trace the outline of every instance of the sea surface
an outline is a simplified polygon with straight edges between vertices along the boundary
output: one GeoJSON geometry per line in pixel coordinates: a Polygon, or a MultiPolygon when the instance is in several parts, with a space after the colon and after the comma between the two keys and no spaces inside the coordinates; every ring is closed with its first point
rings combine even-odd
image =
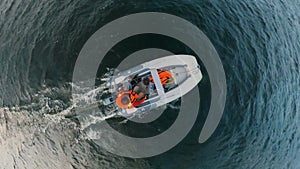
{"type": "MultiPolygon", "coordinates": [[[[204,169],[217,168],[231,169],[235,168],[276,169],[300,169],[300,0],[239,0],[184,0],[63,0],[0,0],[0,169],[47,168],[79,168],[154,169],[204,169]],[[164,12],[184,18],[194,24],[206,34],[218,52],[226,74],[227,86],[227,102],[221,122],[212,137],[204,144],[198,144],[198,137],[210,105],[210,88],[209,77],[203,67],[204,78],[197,87],[201,94],[201,105],[196,123],[186,138],[170,151],[154,157],[139,159],[120,157],[106,151],[93,142],[74,116],[64,116],[71,110],[72,102],[71,94],[73,69],[80,50],[93,33],[109,22],[120,17],[137,12],[164,12]]],[[[191,51],[182,45],[166,40],[157,40],[164,37],[146,35],[132,38],[110,52],[110,56],[114,61],[107,59],[99,74],[99,78],[115,65],[115,60],[121,60],[133,50],[155,46],[177,53],[190,53],[191,51]]],[[[118,118],[110,122],[117,128],[127,130],[128,134],[147,136],[167,128],[175,118],[170,111],[178,112],[178,105],[169,106],[169,115],[165,113],[160,121],[151,126],[144,126],[144,130],[131,123],[121,122],[118,118]]],[[[79,95],[77,99],[86,100],[79,95]]]]}

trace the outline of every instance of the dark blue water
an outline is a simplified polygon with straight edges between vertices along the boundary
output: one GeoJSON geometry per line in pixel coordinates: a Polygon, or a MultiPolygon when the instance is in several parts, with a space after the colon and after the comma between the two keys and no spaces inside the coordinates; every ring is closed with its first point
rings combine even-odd
{"type": "MultiPolygon", "coordinates": [[[[25,168],[42,168],[46,167],[53,168],[154,168],[169,169],[230,168],[300,168],[300,49],[300,1],[271,1],[267,0],[251,1],[216,1],[212,0],[198,1],[193,0],[185,1],[126,1],[116,0],[82,1],[76,0],[50,1],[1,0],[0,5],[0,101],[1,108],[0,147],[0,168],[25,168]],[[207,35],[220,55],[226,74],[228,95],[226,106],[222,120],[213,137],[203,144],[197,144],[198,136],[209,107],[208,102],[203,102],[197,122],[191,132],[182,142],[170,151],[155,157],[144,159],[131,159],[114,156],[106,152],[92,142],[81,137],[80,129],[74,127],[74,122],[68,119],[44,116],[45,112],[58,112],[68,107],[70,100],[70,91],[69,82],[71,82],[73,68],[81,48],[89,37],[96,31],[107,23],[127,14],[147,11],[164,12],[182,17],[196,25],[207,35]]],[[[201,92],[210,86],[207,74],[198,88],[201,92]]],[[[189,52],[177,45],[174,50],[180,52],[189,52]]],[[[127,52],[123,49],[115,52],[116,54],[127,52]]]]}

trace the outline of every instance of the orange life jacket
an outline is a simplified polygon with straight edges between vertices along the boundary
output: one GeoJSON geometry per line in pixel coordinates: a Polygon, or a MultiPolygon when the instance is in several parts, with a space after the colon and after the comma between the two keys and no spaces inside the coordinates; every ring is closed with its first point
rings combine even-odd
{"type": "MultiPolygon", "coordinates": [[[[168,71],[158,70],[158,74],[160,78],[161,84],[164,85],[168,82],[168,80],[172,78],[172,74],[168,71]]],[[[154,82],[152,77],[150,77],[151,82],[153,83],[154,82]]]]}
{"type": "Polygon", "coordinates": [[[132,90],[129,91],[130,99],[131,104],[132,103],[136,102],[137,98],[138,100],[139,95],[135,92],[132,90]]]}

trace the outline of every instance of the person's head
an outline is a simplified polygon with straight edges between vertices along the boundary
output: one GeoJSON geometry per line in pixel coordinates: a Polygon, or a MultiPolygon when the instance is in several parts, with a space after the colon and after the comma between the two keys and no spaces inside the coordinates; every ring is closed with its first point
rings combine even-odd
{"type": "Polygon", "coordinates": [[[128,82],[124,82],[123,87],[124,92],[125,91],[129,91],[131,88],[131,84],[128,82]]]}
{"type": "Polygon", "coordinates": [[[145,85],[149,85],[150,81],[151,80],[147,77],[143,79],[143,84],[145,85]]]}

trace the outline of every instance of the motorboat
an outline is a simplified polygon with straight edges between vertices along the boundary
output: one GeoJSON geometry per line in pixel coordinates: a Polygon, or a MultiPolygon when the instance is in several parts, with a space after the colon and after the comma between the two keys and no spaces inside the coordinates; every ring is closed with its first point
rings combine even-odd
{"type": "Polygon", "coordinates": [[[110,78],[109,89],[110,96],[104,100],[104,105],[109,105],[114,104],[118,110],[118,114],[124,117],[129,117],[157,108],[173,101],[183,96],[193,89],[202,79],[202,73],[195,57],[191,55],[172,55],[156,59],[136,66],[125,71],[120,72],[110,78]]]}

